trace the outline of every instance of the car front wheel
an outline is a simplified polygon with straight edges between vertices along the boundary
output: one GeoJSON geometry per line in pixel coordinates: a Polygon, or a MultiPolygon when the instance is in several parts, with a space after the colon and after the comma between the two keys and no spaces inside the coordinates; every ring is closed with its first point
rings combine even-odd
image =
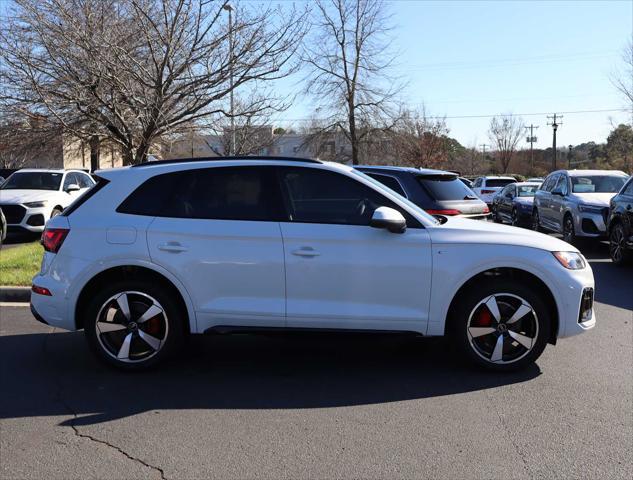
{"type": "Polygon", "coordinates": [[[513,280],[507,281],[496,280],[483,286],[478,286],[467,291],[459,302],[451,319],[452,334],[458,348],[467,359],[476,364],[492,370],[503,371],[512,371],[524,368],[535,362],[545,348],[550,332],[550,316],[547,308],[535,290],[513,280]]]}
{"type": "Polygon", "coordinates": [[[143,369],[154,365],[177,350],[183,342],[185,329],[183,323],[185,316],[168,291],[160,286],[143,280],[118,282],[100,291],[94,296],[84,314],[85,334],[92,349],[100,359],[116,367],[131,370],[143,369]]]}
{"type": "Polygon", "coordinates": [[[535,208],[533,211],[532,216],[532,230],[539,232],[541,232],[542,228],[540,224],[540,217],[538,211],[539,210],[535,208]]]}

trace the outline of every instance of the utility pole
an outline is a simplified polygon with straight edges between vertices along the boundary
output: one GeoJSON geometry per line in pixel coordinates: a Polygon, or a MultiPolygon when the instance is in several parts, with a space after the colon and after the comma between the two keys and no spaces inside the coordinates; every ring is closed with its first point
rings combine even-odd
{"type": "Polygon", "coordinates": [[[530,143],[530,170],[533,175],[534,172],[534,165],[533,148],[533,144],[537,142],[537,137],[534,136],[533,130],[539,128],[539,126],[534,126],[532,123],[529,127],[525,126],[524,128],[530,130],[530,134],[526,141],[530,143]]]}
{"type": "Polygon", "coordinates": [[[552,116],[547,116],[547,119],[551,119],[551,123],[548,122],[548,125],[551,125],[553,129],[553,170],[556,170],[557,166],[556,165],[557,161],[556,140],[557,130],[559,126],[563,124],[562,122],[557,122],[564,117],[561,115],[557,115],[556,113],[552,116]]]}
{"type": "Polygon", "coordinates": [[[572,154],[573,145],[570,144],[568,147],[569,148],[568,153],[568,169],[571,169],[572,165],[573,152],[572,154]]]}
{"type": "Polygon", "coordinates": [[[234,61],[233,57],[234,53],[234,44],[233,21],[232,16],[233,8],[228,4],[224,4],[223,9],[228,11],[229,19],[228,17],[229,37],[230,61],[230,104],[231,126],[231,135],[230,154],[231,156],[235,155],[236,149],[236,134],[235,129],[234,106],[234,61]]]}
{"type": "Polygon", "coordinates": [[[487,144],[481,144],[480,146],[482,149],[482,158],[484,165],[486,161],[486,148],[491,146],[487,144]]]}

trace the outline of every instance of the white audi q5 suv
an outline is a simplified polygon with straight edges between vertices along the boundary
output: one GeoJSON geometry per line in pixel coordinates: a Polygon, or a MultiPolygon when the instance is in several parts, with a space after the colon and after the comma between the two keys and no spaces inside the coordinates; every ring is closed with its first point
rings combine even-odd
{"type": "Polygon", "coordinates": [[[176,351],[189,334],[300,330],[406,332],[426,336],[448,335],[462,353],[475,363],[496,370],[513,370],[535,362],[547,344],[589,330],[596,324],[592,306],[594,283],[592,270],[575,247],[554,238],[517,228],[458,218],[432,217],[411,202],[359,171],[343,165],[304,159],[234,157],[185,161],[163,161],[98,172],[99,183],[57,217],[50,220],[41,238],[45,251],[40,271],[33,279],[31,308],[38,321],[69,330],[84,329],[88,343],[100,358],[120,368],[135,369],[152,366],[176,351]]]}

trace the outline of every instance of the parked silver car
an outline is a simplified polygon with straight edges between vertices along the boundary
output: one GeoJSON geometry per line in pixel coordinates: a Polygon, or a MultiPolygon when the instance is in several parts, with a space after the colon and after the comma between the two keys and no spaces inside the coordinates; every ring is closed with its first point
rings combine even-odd
{"type": "Polygon", "coordinates": [[[624,172],[607,170],[560,170],[552,173],[547,177],[535,195],[534,206],[532,213],[532,227],[536,230],[542,229],[563,234],[564,240],[569,243],[574,243],[579,237],[598,238],[606,237],[607,231],[606,225],[609,212],[609,203],[611,199],[622,187],[628,178],[624,172]]]}

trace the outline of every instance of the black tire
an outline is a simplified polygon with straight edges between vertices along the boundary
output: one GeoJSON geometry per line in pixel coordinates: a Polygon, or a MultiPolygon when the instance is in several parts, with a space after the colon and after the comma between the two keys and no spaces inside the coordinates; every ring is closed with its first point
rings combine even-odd
{"type": "Polygon", "coordinates": [[[519,222],[518,212],[516,208],[514,208],[512,209],[511,218],[511,225],[514,226],[520,226],[520,220],[519,222]]]}
{"type": "Polygon", "coordinates": [[[457,348],[464,358],[470,362],[490,370],[499,371],[514,371],[523,369],[534,363],[544,351],[550,335],[551,318],[548,310],[537,290],[517,281],[504,279],[481,283],[460,294],[462,297],[456,305],[449,320],[449,332],[457,348]],[[493,314],[488,310],[490,323],[488,327],[474,323],[489,308],[481,303],[494,297],[494,301],[500,314],[500,322],[496,322],[493,314]],[[507,321],[512,319],[512,315],[519,308],[527,309],[531,309],[511,324],[507,321]],[[501,360],[493,361],[499,340],[501,344],[501,360]],[[529,349],[514,338],[520,338],[522,342],[529,340],[529,349]],[[483,330],[495,330],[488,333],[479,335],[483,330]],[[500,324],[506,324],[505,332],[501,329],[500,324]],[[473,328],[480,330],[474,334],[473,328]]]}
{"type": "Polygon", "coordinates": [[[83,318],[84,329],[89,346],[99,359],[115,367],[126,370],[143,370],[154,366],[177,352],[183,344],[186,334],[187,314],[173,297],[172,293],[161,285],[144,280],[123,280],[107,286],[93,295],[84,312],[78,312],[83,318]],[[121,354],[127,335],[131,336],[128,342],[127,356],[120,359],[115,356],[119,342],[122,348],[117,351],[121,354]],[[129,316],[124,315],[118,299],[124,294],[129,316]],[[156,314],[144,320],[142,316],[151,306],[156,314]],[[116,325],[117,331],[106,332],[102,325],[116,325]],[[159,342],[156,348],[142,338],[159,342]],[[102,320],[112,318],[111,322],[102,320]]]}
{"type": "Polygon", "coordinates": [[[50,218],[53,218],[61,214],[62,212],[63,211],[58,208],[54,208],[51,213],[50,218]]]}
{"type": "Polygon", "coordinates": [[[494,222],[497,223],[503,223],[503,221],[500,215],[499,214],[498,206],[495,206],[494,209],[494,222]]]}
{"type": "Polygon", "coordinates": [[[575,246],[578,242],[575,232],[574,222],[573,221],[573,217],[569,213],[564,216],[563,221],[563,240],[568,243],[575,246]]]}
{"type": "Polygon", "coordinates": [[[631,263],[633,260],[633,253],[626,249],[626,233],[624,227],[621,223],[617,223],[610,228],[609,243],[609,251],[611,260],[614,264],[619,266],[631,263]]]}
{"type": "Polygon", "coordinates": [[[533,231],[542,232],[544,231],[540,224],[540,218],[537,207],[535,208],[532,213],[532,221],[531,228],[533,231]]]}

